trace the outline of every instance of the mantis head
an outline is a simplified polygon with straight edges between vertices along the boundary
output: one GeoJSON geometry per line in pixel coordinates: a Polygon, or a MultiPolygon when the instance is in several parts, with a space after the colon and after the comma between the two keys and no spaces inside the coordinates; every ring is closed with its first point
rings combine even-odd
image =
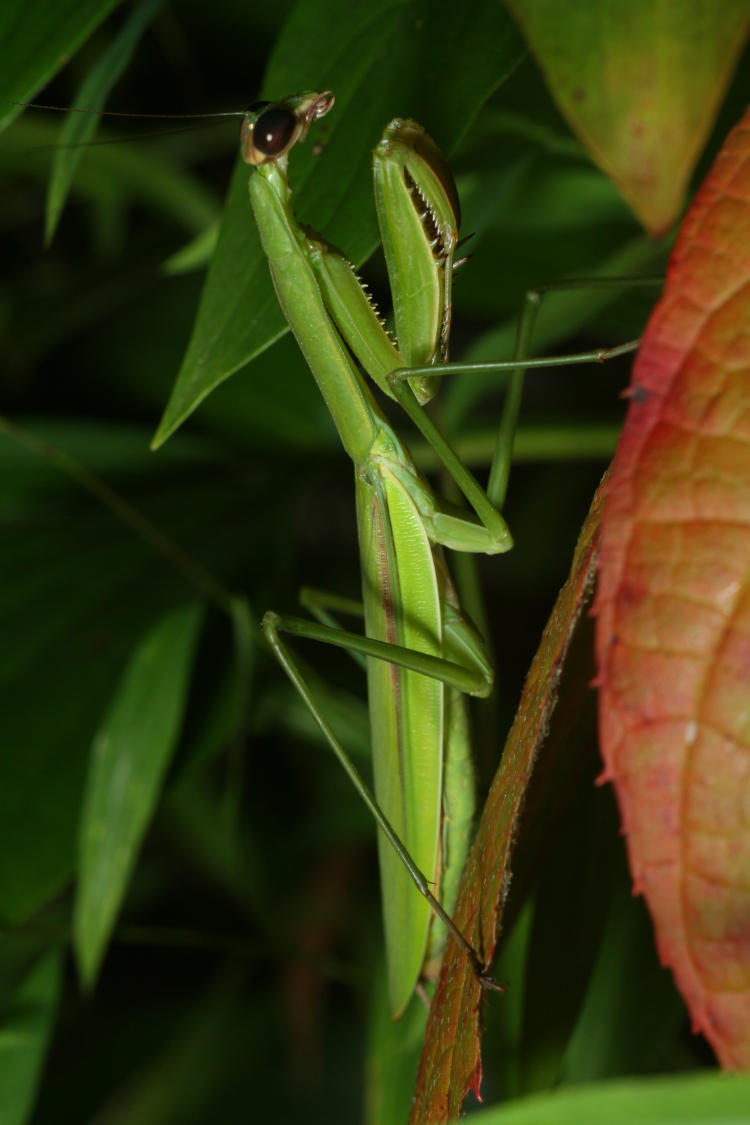
{"type": "Polygon", "coordinates": [[[259,102],[252,106],[245,115],[242,126],[240,148],[243,159],[249,164],[257,166],[276,161],[284,157],[298,141],[304,141],[312,123],[327,114],[334,105],[334,96],[331,91],[320,92],[309,92],[292,95],[278,102],[259,102]]]}

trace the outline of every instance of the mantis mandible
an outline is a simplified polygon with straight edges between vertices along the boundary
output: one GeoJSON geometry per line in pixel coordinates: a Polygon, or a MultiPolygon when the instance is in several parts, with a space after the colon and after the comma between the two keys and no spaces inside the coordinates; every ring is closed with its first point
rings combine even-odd
{"type": "MultiPolygon", "coordinates": [[[[492,690],[493,674],[480,634],[462,612],[442,549],[495,554],[509,550],[513,541],[498,508],[503,496],[521,385],[511,383],[511,402],[485,493],[422,409],[437,388],[437,375],[462,368],[447,362],[452,277],[459,219],[458,197],[450,170],[434,143],[416,122],[395,119],[386,128],[373,156],[375,199],[394,305],[397,343],[388,335],[350,263],[296,222],[287,172],[289,152],[334,105],[332,93],[302,93],[251,108],[243,122],[241,147],[244,160],[255,167],[249,182],[250,200],[280,305],[326,402],[354,468],[363,598],[364,635],[343,631],[322,613],[323,623],[266,613],[263,626],[271,647],[377,820],[390,1005],[394,1018],[402,1014],[421,976],[438,964],[445,933],[435,914],[466,948],[481,979],[490,985],[479,956],[449,920],[468,846],[473,808],[471,761],[464,695],[485,696],[492,690]],[[366,656],[375,798],[369,793],[318,707],[282,634],[303,636],[366,656]],[[438,499],[376,402],[361,370],[390,398],[398,402],[432,446],[474,513],[438,499]]],[[[512,362],[488,365],[493,369],[519,367],[512,362]]]]}

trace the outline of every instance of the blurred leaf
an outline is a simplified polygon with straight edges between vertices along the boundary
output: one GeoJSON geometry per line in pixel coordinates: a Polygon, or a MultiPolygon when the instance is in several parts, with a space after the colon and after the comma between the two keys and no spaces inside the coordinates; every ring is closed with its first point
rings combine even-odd
{"type": "Polygon", "coordinates": [[[29,4],[29,0],[4,0],[0,10],[0,129],[4,127],[20,113],[20,108],[6,103],[31,100],[36,92],[53,77],[65,62],[115,7],[119,0],[57,0],[53,3],[38,2],[29,4]]]}
{"type": "Polygon", "coordinates": [[[603,1125],[632,1125],[636,1121],[641,1125],[745,1125],[750,1098],[750,1080],[746,1077],[727,1078],[714,1074],[702,1074],[695,1076],[668,1077],[655,1080],[599,1083],[532,1097],[510,1105],[481,1111],[471,1117],[479,1125],[603,1125]]]}
{"type": "Polygon", "coordinates": [[[61,979],[62,957],[57,950],[42,957],[20,983],[11,997],[0,1022],[0,1121],[5,1125],[24,1125],[29,1120],[58,1003],[61,979]]]}
{"type": "MultiPolygon", "coordinates": [[[[301,218],[311,217],[332,244],[343,247],[352,260],[359,263],[373,251],[377,240],[370,171],[370,152],[387,120],[398,113],[419,118],[445,150],[453,148],[485,100],[523,54],[517,35],[506,13],[492,0],[482,0],[468,21],[450,0],[381,0],[357,10],[344,0],[303,0],[297,6],[275,48],[263,86],[263,96],[273,100],[299,89],[332,89],[338,98],[334,113],[316,128],[315,141],[326,146],[326,158],[312,176],[316,161],[311,145],[293,161],[292,182],[299,197],[301,218]],[[467,70],[460,60],[470,56],[473,64],[467,70]],[[461,82],[451,80],[460,71],[461,82]]],[[[237,163],[215,256],[207,280],[194,332],[172,394],[153,442],[159,446],[215,387],[288,331],[277,302],[247,201],[248,166],[237,163]]]]}
{"type": "Polygon", "coordinates": [[[45,241],[48,245],[52,240],[76,170],[86,145],[95,135],[100,119],[95,111],[102,108],[110,92],[126,69],[142,35],[165,0],[141,0],[120,31],[100,57],[84,82],[60,133],[59,146],[55,151],[55,162],[48,189],[45,229],[45,241]]]}
{"type": "Polygon", "coordinates": [[[144,427],[124,422],[104,425],[98,421],[81,418],[55,420],[36,417],[27,429],[22,418],[17,418],[10,432],[6,430],[5,419],[0,415],[0,434],[16,439],[0,442],[0,473],[13,485],[0,491],[0,515],[9,517],[22,508],[27,512],[41,502],[54,498],[63,499],[71,493],[71,477],[63,471],[51,471],[50,458],[31,454],[30,446],[17,439],[20,433],[31,434],[49,451],[60,450],[74,463],[91,467],[98,477],[114,481],[138,481],[155,483],[167,473],[194,470],[208,473],[215,464],[218,451],[216,443],[196,436],[185,435],[156,458],[149,452],[144,427]]]}
{"type": "MultiPolygon", "coordinates": [[[[551,715],[555,709],[562,666],[592,585],[595,563],[597,530],[602,499],[598,492],[578,541],[569,577],[557,601],[526,681],[523,695],[470,852],[452,918],[488,965],[492,960],[510,878],[510,860],[522,807],[537,752],[548,731],[551,715]]],[[[414,1125],[439,1125],[455,1118],[469,1089],[478,1094],[481,1077],[480,1044],[480,1015],[483,991],[465,953],[449,940],[437,989],[431,1006],[411,1120],[414,1125]]]]}
{"type": "MultiPolygon", "coordinates": [[[[81,492],[80,487],[35,452],[4,439],[0,440],[0,477],[12,498],[0,504],[5,518],[0,566],[0,619],[4,641],[0,688],[4,745],[14,749],[0,755],[0,918],[20,922],[61,889],[73,870],[76,830],[88,748],[127,659],[140,634],[167,609],[195,595],[195,587],[148,543],[81,492]]],[[[199,481],[210,478],[221,464],[193,443],[169,452],[163,466],[149,454],[144,432],[125,434],[115,426],[111,443],[106,437],[106,426],[99,422],[99,441],[94,440],[90,427],[60,426],[46,431],[59,439],[63,449],[92,458],[88,463],[119,474],[119,481],[131,485],[154,526],[192,556],[220,569],[245,552],[237,520],[244,522],[224,467],[221,493],[199,481]]],[[[258,506],[255,524],[262,525],[262,512],[258,506]]]]}
{"type": "MultiPolygon", "coordinates": [[[[624,855],[612,823],[608,817],[608,839],[604,842],[601,835],[594,840],[592,852],[603,845],[608,853],[616,852],[609,909],[594,968],[576,1026],[567,1045],[558,1084],[574,1085],[633,1074],[657,1074],[675,1066],[669,1050],[677,1038],[684,1041],[685,1017],[684,1005],[673,986],[670,974],[660,965],[653,943],[653,933],[648,914],[642,903],[633,899],[624,855]]],[[[557,963],[557,984],[567,968],[557,963]]],[[[563,885],[571,887],[570,868],[563,885]]],[[[596,797],[608,796],[607,790],[599,789],[596,797]]],[[[596,898],[592,896],[591,907],[596,908],[596,898]]],[[[692,1062],[686,1050],[686,1064],[692,1062]]],[[[547,997],[551,986],[547,979],[547,997]]]]}
{"type": "MultiPolygon", "coordinates": [[[[611,892],[612,854],[616,845],[616,819],[609,803],[591,783],[589,775],[579,782],[570,810],[561,827],[542,820],[546,834],[551,832],[556,842],[546,855],[536,892],[533,921],[528,950],[530,969],[525,979],[521,1080],[523,1094],[554,1088],[561,1082],[565,1052],[581,1011],[600,945],[611,892]]],[[[593,736],[587,749],[593,750],[595,740],[593,736]]]]}
{"type": "Polygon", "coordinates": [[[74,917],[74,933],[77,958],[83,982],[89,986],[95,979],[146,829],[152,815],[181,728],[192,661],[202,614],[200,606],[195,604],[167,613],[143,639],[133,655],[94,742],[80,825],[80,867],[74,917]]]}
{"type": "Polygon", "coordinates": [[[169,257],[164,263],[162,268],[165,274],[177,274],[204,267],[209,263],[216,249],[219,233],[219,224],[218,220],[209,224],[186,245],[169,257]]]}
{"type": "Polygon", "coordinates": [[[228,971],[217,976],[185,1013],[169,1038],[159,1046],[146,1066],[134,1075],[129,1075],[96,1116],[98,1125],[168,1125],[188,1120],[195,1121],[197,1113],[204,1115],[203,1120],[211,1119],[211,1108],[231,1068],[244,1053],[247,1042],[235,1033],[241,1020],[240,1010],[243,997],[238,993],[239,973],[228,971]]]}
{"type": "Polygon", "coordinates": [[[610,175],[652,236],[665,232],[679,215],[689,177],[709,133],[750,27],[750,11],[745,0],[727,0],[718,9],[713,0],[691,0],[677,5],[670,0],[643,0],[625,5],[618,0],[596,0],[583,5],[562,5],[556,0],[506,0],[519,22],[561,109],[603,170],[610,175]]]}
{"type": "MultiPolygon", "coordinates": [[[[178,755],[128,891],[125,912],[93,995],[68,986],[34,1114],[34,1125],[148,1118],[187,1125],[293,1121],[349,1125],[363,1116],[363,1074],[380,933],[373,825],[261,644],[254,652],[246,746],[231,740],[243,722],[229,616],[210,614],[201,636],[178,755]],[[350,883],[327,900],[339,932],[311,955],[299,938],[316,932],[320,879],[329,852],[352,868],[350,883]],[[211,1014],[211,988],[229,959],[231,1001],[211,1014]]],[[[138,144],[92,146],[82,162],[51,253],[41,255],[41,189],[56,133],[30,113],[1,139],[0,366],[4,407],[86,466],[252,607],[291,609],[304,582],[356,596],[359,578],[351,473],[317,389],[290,335],[206,398],[183,432],[155,458],[146,449],[185,349],[201,276],[164,279],[164,259],[216,216],[227,184],[232,123],[154,139],[140,123],[138,144]]],[[[312,2],[294,10],[290,32],[274,45],[293,0],[264,5],[218,0],[167,6],[116,91],[123,107],[143,111],[234,109],[258,96],[267,59],[278,59],[269,94],[330,81],[348,125],[318,159],[303,147],[291,167],[295,190],[307,160],[323,178],[329,155],[337,160],[336,196],[295,194],[300,215],[352,253],[364,254],[376,239],[368,152],[391,113],[414,115],[445,145],[467,130],[451,154],[472,254],[455,287],[455,357],[484,347],[489,359],[507,355],[524,288],[563,276],[660,271],[661,247],[649,247],[616,190],[571,138],[529,56],[473,118],[465,91],[492,85],[471,70],[493,47],[486,28],[500,6],[405,4],[395,55],[410,56],[410,81],[386,104],[392,60],[371,61],[367,44],[398,21],[382,8],[341,4],[329,28],[312,2]],[[334,78],[359,66],[359,103],[334,78]]],[[[137,642],[167,610],[196,596],[189,582],[61,474],[0,441],[0,696],[4,753],[0,754],[0,997],[4,1001],[39,951],[67,940],[71,881],[87,751],[137,642]]],[[[529,374],[522,421],[534,438],[514,472],[507,513],[517,548],[501,560],[479,559],[498,656],[497,693],[475,725],[480,772],[489,777],[599,473],[586,434],[615,429],[625,367],[619,364],[589,371],[529,374]],[[564,467],[535,462],[566,449],[564,467]]],[[[565,970],[582,916],[576,907],[559,920],[560,949],[542,927],[570,904],[552,884],[573,843],[573,797],[614,805],[610,788],[593,792],[591,756],[580,769],[580,725],[559,751],[560,771],[546,770],[590,622],[583,620],[566,659],[550,741],[534,769],[518,831],[497,976],[511,987],[484,1007],[484,1097],[509,1100],[560,1054],[595,935],[583,941],[569,981],[551,982],[550,1028],[543,1026],[544,983],[565,970]]],[[[692,1036],[670,973],[659,971],[645,905],[620,888],[619,908],[608,921],[562,1068],[562,1082],[699,1066],[710,1061],[704,1040],[692,1036]]],[[[615,301],[586,293],[546,301],[535,344],[564,352],[637,336],[654,297],[629,290],[615,301]]],[[[366,771],[369,725],[360,678],[343,655],[311,651],[337,729],[366,771]]],[[[437,408],[460,398],[457,438],[481,474],[501,403],[502,381],[446,380],[437,408]]],[[[380,1109],[397,1101],[408,1059],[386,1019],[377,1024],[380,1109]]],[[[129,8],[98,33],[40,100],[64,104],[129,8]]],[[[735,120],[750,98],[750,67],[744,62],[722,106],[724,121],[735,120]]],[[[365,275],[384,308],[388,301],[384,264],[374,256],[365,275]]],[[[608,892],[580,879],[593,921],[608,892]]],[[[249,222],[244,168],[238,188],[238,230],[249,222]]],[[[228,225],[228,252],[242,245],[228,225]]]]}
{"type": "Polygon", "coordinates": [[[365,1080],[366,1100],[364,1118],[365,1125],[402,1125],[407,1119],[413,1096],[414,1083],[421,1051],[427,1015],[427,1010],[421,998],[414,995],[401,1018],[395,1024],[391,1016],[385,961],[381,956],[370,990],[371,1008],[369,1023],[369,1038],[365,1063],[365,1080]]]}
{"type": "Polygon", "coordinates": [[[632,378],[628,416],[616,455],[604,514],[597,629],[600,694],[600,731],[606,778],[615,782],[636,893],[644,893],[654,921],[660,955],[671,966],[696,1030],[703,1031],[726,1069],[750,1069],[750,956],[748,794],[750,623],[750,363],[750,113],[730,134],[684,221],[670,263],[665,292],[647,328],[632,378]]]}
{"type": "MultiPolygon", "coordinates": [[[[191,233],[199,234],[216,219],[216,203],[210,192],[196,179],[190,176],[165,149],[130,144],[96,144],[86,148],[71,189],[73,194],[113,209],[135,203],[147,205],[177,226],[181,225],[191,233]]],[[[0,146],[0,165],[5,173],[16,172],[46,180],[49,174],[49,150],[58,146],[60,130],[46,121],[28,115],[7,134],[0,146]]],[[[104,139],[114,139],[108,134],[104,139]]]]}
{"type": "Polygon", "coordinates": [[[225,818],[235,831],[240,823],[243,773],[243,757],[250,711],[249,706],[252,690],[252,678],[254,658],[254,624],[257,629],[249,604],[245,598],[234,596],[231,601],[230,607],[233,641],[233,659],[231,680],[228,686],[228,705],[227,709],[230,776],[225,803],[225,818]]]}
{"type": "MultiPolygon", "coordinates": [[[[622,294],[629,277],[644,276],[643,292],[649,294],[658,291],[653,280],[646,280],[659,269],[666,251],[644,237],[627,243],[600,265],[587,271],[587,277],[592,278],[592,285],[577,289],[553,291],[554,279],[541,307],[533,336],[533,353],[538,354],[547,351],[586,326],[607,307],[613,305],[622,294]]],[[[496,373],[454,380],[446,390],[445,403],[445,425],[450,428],[461,423],[470,407],[498,381],[496,373]]],[[[517,325],[517,314],[490,329],[477,339],[462,358],[467,362],[480,362],[512,357],[517,325]]]]}

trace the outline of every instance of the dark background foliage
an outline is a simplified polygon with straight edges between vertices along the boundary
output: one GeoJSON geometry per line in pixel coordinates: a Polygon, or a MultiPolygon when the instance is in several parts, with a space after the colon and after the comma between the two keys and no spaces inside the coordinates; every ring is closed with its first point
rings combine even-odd
{"type": "MultiPolygon", "coordinates": [[[[294,610],[303,584],[358,596],[358,578],[351,474],[313,385],[287,337],[217,388],[157,454],[148,451],[190,337],[205,271],[172,272],[164,263],[219,217],[235,157],[238,122],[208,122],[180,133],[157,122],[110,120],[98,139],[136,138],[124,146],[98,143],[86,152],[52,247],[43,249],[44,197],[58,121],[31,111],[0,142],[2,188],[0,330],[3,412],[23,429],[1,438],[0,611],[3,640],[0,699],[5,745],[0,761],[0,994],[7,1027],[52,1035],[34,1112],[24,1116],[41,1052],[0,1065],[12,1121],[236,1123],[252,1120],[350,1122],[361,1116],[371,997],[379,989],[380,922],[372,824],[257,635],[264,609],[294,610]],[[206,586],[81,485],[80,469],[105,482],[228,591],[248,598],[254,653],[239,696],[231,626],[220,597],[208,597],[181,736],[94,992],[81,991],[69,947],[79,813],[90,746],[135,643],[167,609],[206,595],[206,586]]],[[[403,5],[393,28],[402,59],[375,18],[320,80],[346,92],[360,67],[359,102],[342,96],[336,203],[300,192],[300,212],[357,259],[372,250],[374,215],[366,184],[368,152],[391,113],[413,114],[448,148],[461,192],[470,259],[456,279],[455,357],[509,357],[515,318],[528,285],[569,275],[661,272],[669,243],[650,244],[616,192],[572,137],[508,24],[502,73],[472,40],[472,27],[445,27],[443,5],[403,5]],[[411,87],[390,79],[407,60],[411,87]],[[430,36],[412,49],[412,33],[426,22],[430,36]]],[[[511,982],[508,996],[489,1004],[485,1094],[497,1100],[557,1084],[710,1064],[709,1051],[691,1037],[682,1005],[656,961],[644,908],[631,898],[610,792],[592,787],[598,766],[591,726],[581,728],[582,782],[556,822],[541,868],[521,872],[501,974],[511,982]]],[[[495,700],[475,715],[480,788],[491,778],[532,654],[570,559],[576,535],[615,442],[628,364],[560,370],[530,376],[506,514],[517,544],[512,554],[479,565],[499,676],[495,700]]],[[[259,96],[269,56],[292,6],[181,2],[159,12],[108,105],[143,114],[239,109],[259,96]]],[[[562,351],[618,343],[639,334],[654,297],[650,292],[578,294],[550,303],[539,329],[539,344],[562,351]]],[[[481,477],[502,399],[502,378],[452,380],[441,392],[440,420],[481,477]]],[[[359,675],[343,656],[304,649],[344,740],[366,770],[367,722],[359,675]]],[[[65,106],[128,12],[118,9],[88,39],[40,100],[65,106]]],[[[702,168],[747,100],[747,65],[740,64],[702,168]]],[[[294,16],[310,20],[308,72],[316,64],[317,36],[335,30],[336,4],[306,4],[294,16]]],[[[377,294],[387,293],[378,257],[365,268],[377,294]]],[[[505,16],[477,4],[477,26],[505,16]]],[[[275,68],[296,66],[276,46],[275,68]]],[[[429,453],[415,440],[414,450],[431,472],[429,453]]],[[[241,254],[235,267],[237,287],[245,283],[241,254]]],[[[301,67],[298,87],[318,82],[301,67]]]]}

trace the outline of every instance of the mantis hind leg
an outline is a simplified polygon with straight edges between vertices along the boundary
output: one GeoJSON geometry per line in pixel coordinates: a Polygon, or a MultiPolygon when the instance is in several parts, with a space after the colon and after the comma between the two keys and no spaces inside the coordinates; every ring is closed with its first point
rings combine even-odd
{"type": "MultiPolygon", "coordinates": [[[[331,591],[326,591],[303,586],[299,593],[300,604],[320,623],[334,629],[341,629],[339,622],[332,611],[364,619],[364,606],[361,600],[344,597],[331,591]]],[[[366,671],[367,665],[366,658],[363,654],[350,649],[349,654],[357,666],[366,671]]]]}
{"type": "MultiPolygon", "coordinates": [[[[327,626],[286,618],[270,612],[264,615],[263,629],[272,650],[296,690],[308,708],[328,743],[357,791],[402,862],[415,886],[454,939],[466,952],[482,985],[497,990],[503,990],[486,971],[480,956],[468,940],[457,927],[444,907],[431,890],[429,881],[412,859],[410,854],[351,760],[348,754],[320,709],[289,647],[282,639],[282,633],[287,632],[329,642],[347,648],[352,637],[357,640],[356,635],[343,633],[338,641],[331,635],[340,632],[327,626]]],[[[401,662],[402,654],[399,646],[388,646],[363,637],[358,649],[383,659],[401,662]],[[371,647],[398,650],[385,657],[381,651],[373,652],[371,647]]],[[[453,679],[453,669],[458,667],[450,662],[434,660],[435,665],[445,664],[447,676],[453,679]]],[[[416,652],[414,657],[430,661],[435,659],[416,652]]],[[[430,666],[432,670],[426,674],[437,675],[438,668],[430,666]]],[[[405,666],[414,666],[412,661],[405,666]]]]}

